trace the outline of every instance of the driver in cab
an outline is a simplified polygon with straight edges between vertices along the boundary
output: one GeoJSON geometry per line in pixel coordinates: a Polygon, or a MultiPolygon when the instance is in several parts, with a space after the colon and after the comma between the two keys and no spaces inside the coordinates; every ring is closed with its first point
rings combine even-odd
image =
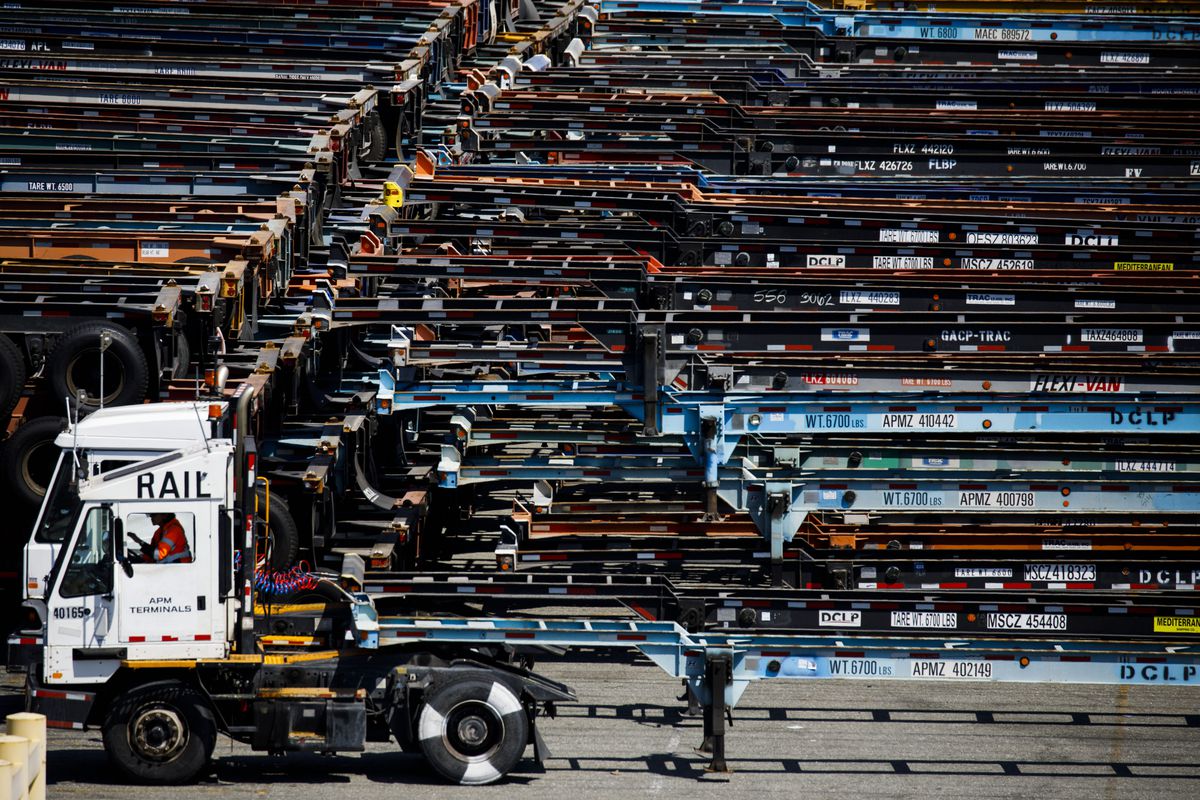
{"type": "Polygon", "coordinates": [[[140,545],[141,559],[144,563],[192,563],[193,557],[182,525],[172,512],[150,514],[150,519],[157,527],[150,541],[146,543],[134,537],[140,545]]]}

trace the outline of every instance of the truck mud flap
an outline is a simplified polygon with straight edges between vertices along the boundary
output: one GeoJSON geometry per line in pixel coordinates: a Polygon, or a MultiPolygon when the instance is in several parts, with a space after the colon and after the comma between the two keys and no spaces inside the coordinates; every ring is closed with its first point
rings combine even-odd
{"type": "Polygon", "coordinates": [[[45,715],[47,727],[80,730],[84,730],[96,697],[96,693],[75,689],[65,690],[43,687],[31,672],[27,698],[28,710],[45,715]]]}

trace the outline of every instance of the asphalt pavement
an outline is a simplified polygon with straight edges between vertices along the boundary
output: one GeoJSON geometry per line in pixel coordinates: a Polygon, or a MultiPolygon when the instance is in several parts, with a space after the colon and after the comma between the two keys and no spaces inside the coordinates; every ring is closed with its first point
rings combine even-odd
{"type": "MultiPolygon", "coordinates": [[[[523,800],[627,797],[746,798],[1087,798],[1093,800],[1200,797],[1200,691],[1193,687],[1091,686],[843,681],[767,681],[750,686],[735,712],[728,740],[730,774],[706,774],[706,760],[692,750],[701,741],[701,720],[684,716],[679,685],[648,664],[597,656],[594,661],[542,661],[538,671],[574,686],[580,702],[560,706],[558,717],[541,722],[541,731],[553,754],[540,769],[528,758],[508,781],[488,787],[448,786],[426,769],[420,757],[402,754],[393,746],[371,745],[367,753],[335,757],[303,756],[270,757],[220,739],[213,774],[196,786],[162,788],[121,786],[107,765],[98,732],[51,731],[48,767],[50,797],[95,799],[276,798],[291,800],[391,800],[416,790],[423,799],[518,796],[523,800]]],[[[3,698],[11,709],[20,701],[12,679],[3,698]]]]}

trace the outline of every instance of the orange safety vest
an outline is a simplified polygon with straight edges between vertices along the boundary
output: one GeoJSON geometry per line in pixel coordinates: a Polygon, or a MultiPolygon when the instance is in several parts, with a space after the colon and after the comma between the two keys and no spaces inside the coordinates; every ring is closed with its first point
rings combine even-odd
{"type": "Polygon", "coordinates": [[[150,543],[152,551],[148,559],[158,563],[191,563],[193,559],[183,527],[178,520],[173,519],[157,529],[150,543]]]}

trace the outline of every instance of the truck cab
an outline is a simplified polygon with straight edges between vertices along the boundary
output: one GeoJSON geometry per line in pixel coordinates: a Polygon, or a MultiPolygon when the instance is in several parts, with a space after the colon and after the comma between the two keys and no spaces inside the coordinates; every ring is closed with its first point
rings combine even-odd
{"type": "Polygon", "coordinates": [[[393,741],[423,752],[437,772],[459,783],[489,783],[505,775],[537,740],[534,723],[540,707],[574,697],[568,688],[514,665],[503,649],[423,649],[420,643],[380,646],[379,617],[368,594],[349,594],[334,576],[307,574],[305,597],[257,597],[260,531],[265,538],[268,519],[259,519],[254,438],[235,430],[233,416],[243,419],[249,402],[241,395],[235,412],[229,403],[186,403],[96,412],[59,438],[63,453],[26,555],[26,606],[36,617],[17,637],[26,651],[28,705],[59,728],[100,728],[109,758],[120,772],[139,783],[183,783],[205,771],[221,732],[266,752],[360,752],[368,741],[393,741]]]}
{"type": "Polygon", "coordinates": [[[87,478],[78,483],[77,509],[70,517],[61,553],[50,572],[45,593],[46,631],[43,668],[45,684],[72,683],[81,679],[103,681],[112,676],[124,659],[224,657],[227,653],[234,616],[231,609],[233,557],[231,483],[232,444],[226,439],[133,462],[87,478]]]}
{"type": "Polygon", "coordinates": [[[55,442],[60,452],[52,479],[30,538],[23,551],[23,599],[43,598],[50,572],[62,543],[77,524],[80,508],[79,488],[82,482],[131,465],[148,462],[166,453],[202,445],[213,437],[213,425],[208,416],[215,406],[220,409],[218,420],[224,420],[227,405],[196,402],[117,407],[99,410],[84,418],[58,436],[55,442]]]}
{"type": "MultiPolygon", "coordinates": [[[[193,552],[192,564],[211,556],[209,539],[196,533],[218,524],[220,514],[231,514],[230,481],[234,471],[228,461],[233,450],[228,403],[188,402],[102,409],[84,418],[56,438],[60,452],[50,487],[22,556],[23,612],[18,630],[9,638],[8,666],[33,667],[52,655],[43,649],[45,625],[54,625],[72,633],[59,641],[67,642],[73,636],[119,648],[127,636],[162,636],[150,623],[161,615],[134,612],[131,608],[155,605],[142,602],[123,611],[112,604],[117,581],[128,582],[123,597],[162,600],[171,596],[153,591],[184,576],[184,564],[166,565],[142,562],[141,541],[150,543],[159,527],[151,520],[159,514],[172,514],[193,552]],[[61,551],[68,542],[75,542],[69,557],[59,565],[61,551]],[[111,566],[121,566],[114,574],[98,577],[111,566]]],[[[203,595],[203,609],[193,597],[191,604],[156,604],[163,607],[192,607],[191,617],[212,613],[211,595],[203,595]]],[[[213,635],[208,621],[190,635],[213,635]]],[[[56,665],[64,667],[62,649],[52,654],[56,665]]],[[[90,662],[87,673],[104,668],[90,662]]],[[[75,667],[55,670],[70,676],[75,667]]]]}

